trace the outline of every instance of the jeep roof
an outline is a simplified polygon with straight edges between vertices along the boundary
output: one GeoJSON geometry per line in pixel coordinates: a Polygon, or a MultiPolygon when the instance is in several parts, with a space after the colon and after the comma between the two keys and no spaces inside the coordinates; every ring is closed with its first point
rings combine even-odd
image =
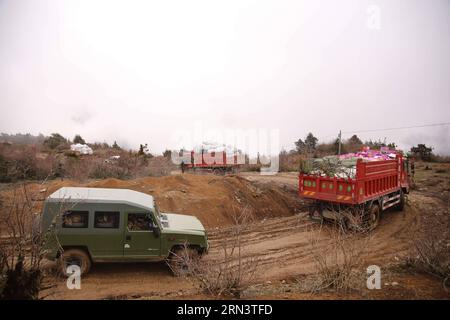
{"type": "Polygon", "coordinates": [[[150,195],[139,192],[133,190],[125,189],[99,188],[73,187],[63,187],[56,191],[47,198],[48,202],[80,201],[86,203],[116,203],[127,204],[147,210],[154,210],[154,198],[150,195]]]}

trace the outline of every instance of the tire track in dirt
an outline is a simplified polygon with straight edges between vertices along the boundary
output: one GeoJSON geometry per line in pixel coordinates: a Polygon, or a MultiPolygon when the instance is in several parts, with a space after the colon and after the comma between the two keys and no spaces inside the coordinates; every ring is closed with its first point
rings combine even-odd
{"type": "MultiPolygon", "coordinates": [[[[313,249],[319,251],[326,250],[330,240],[329,233],[331,226],[327,225],[322,226],[309,222],[305,212],[295,216],[283,218],[269,219],[263,223],[251,224],[241,235],[244,257],[257,259],[259,268],[264,271],[259,280],[271,280],[315,272],[315,267],[313,249]],[[316,239],[313,248],[312,239],[316,239]]],[[[409,249],[412,236],[418,225],[418,210],[411,206],[407,206],[403,212],[392,210],[385,212],[380,226],[371,233],[367,246],[366,262],[382,265],[393,261],[409,249]]],[[[211,231],[211,249],[208,259],[220,260],[221,254],[220,244],[231,239],[231,228],[211,231]]],[[[291,188],[297,184],[296,177],[290,177],[264,176],[253,175],[246,177],[250,180],[266,184],[270,183],[283,184],[291,188]]],[[[348,234],[349,241],[360,241],[360,236],[348,234]]]]}

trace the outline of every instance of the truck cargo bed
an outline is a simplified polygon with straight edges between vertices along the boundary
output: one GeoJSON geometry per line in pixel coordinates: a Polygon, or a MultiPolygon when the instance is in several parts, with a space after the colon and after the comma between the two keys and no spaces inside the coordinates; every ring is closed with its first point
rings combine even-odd
{"type": "Polygon", "coordinates": [[[391,160],[365,161],[362,159],[357,159],[355,178],[350,178],[332,177],[320,175],[300,173],[299,178],[299,195],[304,198],[326,201],[335,203],[350,204],[361,204],[371,200],[391,193],[404,188],[408,189],[405,172],[403,169],[403,164],[404,160],[400,155],[391,160]]]}

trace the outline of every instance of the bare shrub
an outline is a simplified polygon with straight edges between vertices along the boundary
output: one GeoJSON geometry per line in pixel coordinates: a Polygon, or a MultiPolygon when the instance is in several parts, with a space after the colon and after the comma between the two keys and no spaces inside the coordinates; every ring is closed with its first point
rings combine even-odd
{"type": "Polygon", "coordinates": [[[446,163],[450,163],[450,156],[437,155],[433,154],[431,156],[431,162],[446,163]]]}
{"type": "Polygon", "coordinates": [[[39,202],[45,199],[45,193],[29,191],[31,190],[24,183],[14,190],[13,194],[1,203],[0,211],[0,299],[37,299],[41,285],[43,275],[42,270],[42,261],[46,252],[46,242],[53,240],[52,235],[41,230],[41,212],[39,202]]]}
{"type": "Polygon", "coordinates": [[[432,219],[435,221],[430,221],[431,227],[420,234],[417,234],[413,243],[413,247],[410,253],[406,258],[406,265],[420,271],[425,272],[442,279],[444,289],[448,292],[450,289],[449,283],[450,275],[450,217],[445,221],[440,221],[436,219],[432,219]]]}
{"type": "Polygon", "coordinates": [[[220,249],[219,253],[220,257],[216,259],[208,259],[202,260],[195,257],[189,249],[187,243],[180,252],[174,252],[172,259],[176,259],[177,264],[168,263],[175,275],[184,276],[195,281],[203,292],[215,296],[233,296],[239,298],[241,294],[252,282],[255,278],[259,260],[255,257],[248,257],[244,255],[244,250],[242,242],[242,234],[248,227],[249,218],[251,217],[250,212],[246,206],[239,214],[234,215],[234,224],[229,231],[229,236],[224,238],[218,245],[220,249]]]}
{"type": "Polygon", "coordinates": [[[148,176],[157,176],[168,175],[174,167],[171,165],[170,160],[162,157],[157,157],[153,158],[152,156],[144,155],[138,155],[137,153],[125,152],[121,152],[119,160],[112,162],[95,162],[89,170],[89,177],[97,179],[112,178],[124,179],[148,176]]]}
{"type": "Polygon", "coordinates": [[[283,172],[299,171],[300,163],[305,156],[301,154],[291,152],[282,151],[279,155],[279,170],[283,172]]]}
{"type": "Polygon", "coordinates": [[[92,169],[89,173],[89,177],[95,179],[101,179],[112,178],[123,179],[127,177],[127,173],[124,169],[114,165],[103,163],[98,163],[94,165],[92,169]]]}
{"type": "Polygon", "coordinates": [[[67,158],[64,164],[61,168],[63,172],[60,177],[62,178],[67,177],[75,180],[82,181],[88,178],[89,172],[92,165],[91,163],[82,159],[70,157],[68,158],[67,158]]]}
{"type": "Polygon", "coordinates": [[[0,143],[0,182],[14,182],[26,180],[43,180],[48,176],[54,178],[68,178],[80,181],[84,181],[90,178],[95,179],[115,178],[120,179],[125,179],[149,176],[158,176],[169,175],[171,171],[177,168],[170,160],[164,157],[154,157],[147,154],[139,155],[138,153],[110,147],[102,144],[97,144],[93,155],[82,155],[67,148],[66,144],[62,144],[52,149],[42,145],[15,145],[8,143],[0,143]],[[120,156],[112,161],[111,156],[120,156]]]}
{"type": "Polygon", "coordinates": [[[351,235],[347,234],[338,226],[330,226],[330,228],[322,228],[312,233],[313,235],[310,241],[310,251],[313,258],[316,269],[316,273],[312,277],[308,289],[314,293],[327,289],[331,289],[337,292],[346,292],[359,289],[364,281],[363,272],[363,261],[366,254],[367,246],[370,239],[368,235],[351,235]],[[321,233],[327,232],[325,236],[321,233]]]}
{"type": "Polygon", "coordinates": [[[21,180],[41,180],[46,178],[51,173],[54,160],[54,156],[47,156],[46,158],[42,158],[39,148],[35,146],[21,145],[12,146],[6,145],[0,145],[0,182],[15,182],[21,180]]]}
{"type": "Polygon", "coordinates": [[[157,156],[150,159],[149,159],[147,168],[146,169],[145,174],[151,176],[161,176],[170,175],[171,171],[175,170],[178,168],[177,167],[169,158],[161,156],[157,156]]]}
{"type": "Polygon", "coordinates": [[[0,296],[5,299],[36,299],[38,294],[41,280],[40,264],[42,259],[39,231],[35,230],[34,223],[37,210],[37,201],[32,196],[26,186],[22,184],[21,188],[15,189],[11,199],[7,199],[3,204],[1,209],[2,213],[0,219],[2,242],[0,250],[2,259],[1,272],[3,280],[3,289],[0,296]]]}
{"type": "Polygon", "coordinates": [[[260,172],[262,166],[259,164],[245,164],[241,166],[241,171],[246,172],[260,172]]]}

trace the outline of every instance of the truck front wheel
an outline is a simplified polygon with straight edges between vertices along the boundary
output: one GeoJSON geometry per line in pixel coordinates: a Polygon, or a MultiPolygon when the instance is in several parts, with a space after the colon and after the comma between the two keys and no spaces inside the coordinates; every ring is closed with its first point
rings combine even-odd
{"type": "Polygon", "coordinates": [[[61,253],[58,263],[60,273],[66,276],[70,275],[72,273],[68,273],[68,267],[72,265],[77,265],[80,269],[81,275],[87,274],[90,269],[92,264],[89,256],[84,250],[78,249],[68,249],[61,253]]]}

